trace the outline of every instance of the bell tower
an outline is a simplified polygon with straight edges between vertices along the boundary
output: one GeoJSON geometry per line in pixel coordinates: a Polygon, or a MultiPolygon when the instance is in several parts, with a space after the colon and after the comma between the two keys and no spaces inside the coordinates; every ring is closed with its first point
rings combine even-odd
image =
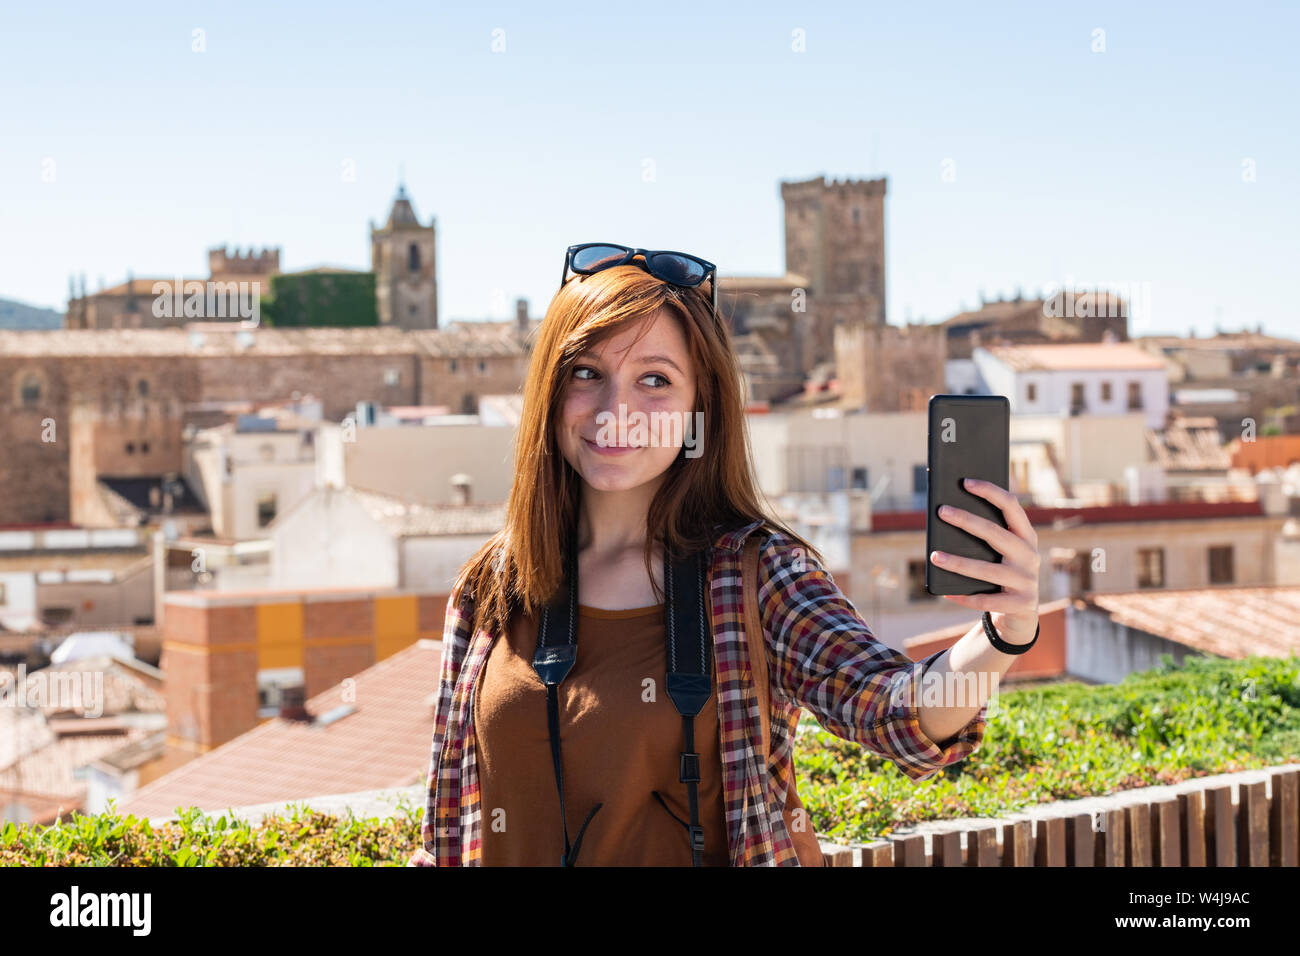
{"type": "Polygon", "coordinates": [[[372,266],[376,283],[376,302],[379,325],[407,329],[437,329],[436,242],[436,217],[431,217],[429,225],[421,226],[403,184],[401,184],[385,225],[377,228],[371,220],[372,266]]]}

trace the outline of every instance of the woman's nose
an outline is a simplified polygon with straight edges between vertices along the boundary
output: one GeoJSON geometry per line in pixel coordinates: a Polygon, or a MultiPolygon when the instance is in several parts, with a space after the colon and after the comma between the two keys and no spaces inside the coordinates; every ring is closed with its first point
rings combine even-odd
{"type": "Polygon", "coordinates": [[[597,412],[607,412],[613,415],[618,415],[620,404],[630,413],[634,408],[635,397],[633,390],[633,383],[623,383],[615,376],[607,376],[600,390],[597,405],[597,412]]]}

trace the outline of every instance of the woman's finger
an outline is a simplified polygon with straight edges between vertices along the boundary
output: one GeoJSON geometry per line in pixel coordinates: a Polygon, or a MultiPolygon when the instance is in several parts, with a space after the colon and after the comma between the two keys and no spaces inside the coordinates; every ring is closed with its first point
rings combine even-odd
{"type": "Polygon", "coordinates": [[[931,559],[935,566],[971,578],[999,585],[1009,590],[1026,590],[1033,586],[1037,579],[1015,564],[1008,562],[1000,563],[970,558],[940,551],[932,551],[931,559]]]}
{"type": "Polygon", "coordinates": [[[1026,563],[1032,563],[1036,552],[1036,542],[1030,542],[1018,536],[1010,530],[994,522],[965,510],[951,506],[942,506],[939,511],[939,518],[984,540],[992,547],[1007,558],[1018,559],[1026,563]]]}
{"type": "Polygon", "coordinates": [[[990,501],[1002,511],[1007,521],[1008,528],[1018,537],[1030,543],[1033,548],[1037,549],[1037,537],[1032,525],[1017,498],[1007,490],[991,482],[967,477],[962,483],[965,489],[990,501]]]}

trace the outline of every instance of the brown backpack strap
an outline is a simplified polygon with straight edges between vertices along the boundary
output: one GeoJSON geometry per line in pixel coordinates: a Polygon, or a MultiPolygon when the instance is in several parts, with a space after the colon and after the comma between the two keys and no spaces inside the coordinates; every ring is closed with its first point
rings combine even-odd
{"type": "Polygon", "coordinates": [[[766,765],[770,744],[770,689],[765,637],[763,632],[758,605],[758,569],[760,540],[758,535],[752,533],[744,545],[742,560],[742,591],[750,677],[757,690],[761,727],[760,750],[766,765]]]}

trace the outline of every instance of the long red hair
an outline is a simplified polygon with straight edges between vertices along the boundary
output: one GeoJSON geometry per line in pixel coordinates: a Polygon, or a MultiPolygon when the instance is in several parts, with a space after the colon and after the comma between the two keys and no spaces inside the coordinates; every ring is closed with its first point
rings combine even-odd
{"type": "Polygon", "coordinates": [[[566,556],[578,518],[582,480],[559,451],[553,423],[578,356],[629,323],[664,311],[678,321],[687,341],[697,383],[695,408],[704,412],[703,453],[697,457],[677,456],[651,502],[647,516],[646,567],[656,595],[661,594],[652,572],[653,548],[662,544],[668,557],[709,547],[719,534],[762,518],[770,529],[782,531],[821,563],[821,554],[773,516],[755,481],[744,409],[742,378],[729,329],[700,287],[688,290],[662,281],[633,264],[570,278],[552,298],[534,343],[523,390],[523,407],[515,441],[515,473],[504,526],[461,568],[452,593],[465,588],[475,599],[475,622],[492,621],[503,634],[514,610],[535,616],[563,584],[566,556]]]}

